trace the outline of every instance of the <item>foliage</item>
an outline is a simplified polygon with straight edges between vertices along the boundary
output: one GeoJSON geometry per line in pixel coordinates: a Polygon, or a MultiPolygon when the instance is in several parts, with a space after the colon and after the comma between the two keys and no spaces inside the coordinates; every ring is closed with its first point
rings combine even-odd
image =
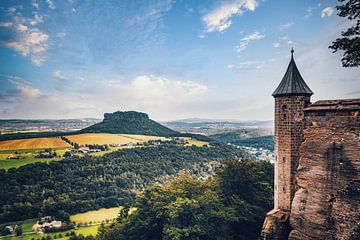
{"type": "Polygon", "coordinates": [[[359,0],[339,0],[340,4],[336,7],[338,11],[338,15],[341,17],[347,17],[351,22],[355,24],[347,29],[347,30],[342,32],[341,35],[342,37],[336,39],[329,48],[333,49],[333,52],[336,52],[340,50],[344,52],[343,57],[341,60],[344,67],[360,67],[360,5],[359,0]]]}
{"type": "Polygon", "coordinates": [[[216,239],[257,239],[261,229],[261,225],[267,211],[272,207],[273,165],[268,162],[244,159],[240,161],[236,160],[228,161],[219,169],[218,173],[213,179],[203,180],[197,180],[188,175],[181,175],[163,185],[153,185],[147,188],[137,196],[134,206],[137,210],[132,214],[128,215],[123,212],[119,215],[118,222],[97,236],[100,240],[143,239],[141,240],[160,239],[166,240],[205,239],[209,240],[216,239]]]}
{"type": "Polygon", "coordinates": [[[274,149],[274,140],[272,135],[266,136],[251,137],[247,138],[242,138],[238,132],[228,132],[226,133],[222,133],[209,136],[212,138],[212,139],[226,143],[230,143],[235,145],[251,147],[268,149],[273,151],[274,149]]]}
{"type": "Polygon", "coordinates": [[[202,176],[211,172],[210,162],[241,157],[242,152],[232,147],[213,143],[211,147],[186,147],[171,145],[141,148],[126,149],[96,157],[73,157],[47,164],[43,163],[30,164],[17,169],[11,168],[7,171],[0,169],[0,222],[7,222],[37,217],[38,214],[56,216],[60,210],[71,214],[102,208],[107,208],[119,206],[133,202],[136,192],[155,182],[161,182],[183,170],[188,169],[193,175],[202,176]]]}

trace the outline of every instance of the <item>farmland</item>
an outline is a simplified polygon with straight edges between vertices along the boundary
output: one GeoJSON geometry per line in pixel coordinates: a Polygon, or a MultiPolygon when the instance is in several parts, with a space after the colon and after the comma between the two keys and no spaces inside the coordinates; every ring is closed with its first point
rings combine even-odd
{"type": "Polygon", "coordinates": [[[85,236],[87,236],[91,235],[96,236],[99,225],[93,225],[91,226],[86,226],[77,228],[73,230],[70,230],[62,232],[54,233],[38,234],[31,232],[33,233],[24,234],[21,236],[11,236],[3,237],[0,239],[9,240],[30,240],[34,239],[36,240],[40,240],[44,237],[47,238],[47,236],[50,236],[50,239],[64,240],[69,239],[70,233],[73,232],[78,235],[81,234],[85,236]]]}
{"type": "Polygon", "coordinates": [[[64,152],[69,150],[71,148],[53,148],[53,150],[57,153],[57,157],[49,158],[35,158],[34,155],[39,153],[39,152],[44,149],[32,149],[10,150],[1,150],[0,153],[0,168],[5,169],[14,168],[12,167],[17,168],[31,163],[42,162],[58,161],[64,158],[63,157],[64,152]]]}
{"type": "Polygon", "coordinates": [[[84,133],[86,134],[81,134],[66,136],[67,139],[80,145],[93,144],[103,145],[106,144],[112,144],[121,145],[131,143],[140,143],[152,140],[165,140],[169,138],[155,136],[139,135],[121,134],[99,133],[84,133]]]}
{"type": "MultiPolygon", "coordinates": [[[[47,162],[63,160],[65,151],[72,151],[72,146],[60,138],[33,138],[25,139],[0,141],[0,168],[4,169],[17,168],[31,163],[42,162],[49,163],[47,162]],[[46,148],[50,148],[56,152],[56,156],[49,158],[38,158],[35,156],[46,148]]],[[[93,152],[88,154],[92,156],[100,156],[115,151],[128,148],[139,147],[144,147],[144,143],[156,140],[165,141],[169,141],[172,139],[165,137],[144,135],[126,134],[96,133],[85,133],[83,134],[70,135],[66,136],[68,140],[81,146],[96,144],[97,145],[110,145],[108,150],[99,152],[93,152]]],[[[184,137],[181,139],[185,140],[184,146],[194,146],[201,147],[207,145],[209,142],[197,140],[189,137],[184,137]]],[[[84,154],[77,153],[76,156],[84,156],[84,154]]]]}
{"type": "Polygon", "coordinates": [[[12,140],[0,141],[0,150],[12,150],[27,149],[31,149],[52,148],[61,148],[70,147],[70,145],[59,138],[31,138],[29,139],[24,139],[12,140]]]}
{"type": "Polygon", "coordinates": [[[98,227],[101,223],[106,222],[113,221],[118,215],[122,207],[115,207],[113,208],[103,208],[98,210],[81,213],[70,216],[70,221],[74,222],[78,226],[76,229],[60,232],[55,233],[37,234],[32,231],[32,226],[36,223],[36,219],[30,219],[22,221],[8,223],[4,225],[21,225],[24,233],[23,236],[16,236],[2,237],[2,239],[9,240],[21,240],[42,239],[42,237],[50,236],[53,240],[56,234],[56,239],[68,239],[67,232],[68,234],[74,231],[77,235],[81,234],[85,236],[91,235],[96,236],[98,227]],[[60,233],[62,237],[58,237],[60,233]]]}
{"type": "Polygon", "coordinates": [[[85,212],[86,213],[81,213],[73,215],[70,218],[71,221],[76,223],[77,224],[83,224],[88,223],[91,221],[94,225],[95,223],[99,224],[104,221],[109,220],[107,221],[113,220],[117,217],[122,207],[115,207],[113,208],[107,208],[109,209],[103,208],[98,210],[85,212]]]}

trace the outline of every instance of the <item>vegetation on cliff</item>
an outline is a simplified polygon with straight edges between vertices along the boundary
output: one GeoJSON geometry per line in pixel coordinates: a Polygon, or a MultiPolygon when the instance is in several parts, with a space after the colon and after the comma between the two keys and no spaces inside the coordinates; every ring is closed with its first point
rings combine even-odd
{"type": "Polygon", "coordinates": [[[273,207],[273,167],[271,163],[264,161],[244,160],[227,160],[214,177],[206,180],[197,180],[188,175],[182,175],[162,185],[153,185],[145,189],[142,193],[138,195],[133,206],[137,209],[133,214],[128,214],[128,208],[124,208],[121,212],[116,223],[105,229],[100,230],[98,238],[102,240],[141,239],[145,240],[158,239],[258,239],[263,220],[267,211],[273,207]]]}
{"type": "Polygon", "coordinates": [[[80,131],[82,133],[108,133],[131,134],[141,134],[146,135],[165,136],[169,136],[177,134],[178,132],[172,130],[150,119],[147,114],[133,111],[129,111],[125,112],[118,111],[113,113],[104,113],[104,120],[101,122],[88,127],[80,131]]]}

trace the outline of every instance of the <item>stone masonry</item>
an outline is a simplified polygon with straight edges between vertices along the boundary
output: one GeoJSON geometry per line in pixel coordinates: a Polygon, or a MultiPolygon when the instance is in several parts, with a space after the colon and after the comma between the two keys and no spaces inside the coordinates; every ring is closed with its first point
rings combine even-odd
{"type": "Polygon", "coordinates": [[[323,100],[310,104],[310,97],[313,93],[303,80],[292,56],[289,66],[280,84],[273,94],[275,101],[275,175],[274,198],[274,209],[268,213],[264,222],[260,239],[289,239],[293,240],[320,239],[360,239],[360,99],[330,100],[323,100]]]}

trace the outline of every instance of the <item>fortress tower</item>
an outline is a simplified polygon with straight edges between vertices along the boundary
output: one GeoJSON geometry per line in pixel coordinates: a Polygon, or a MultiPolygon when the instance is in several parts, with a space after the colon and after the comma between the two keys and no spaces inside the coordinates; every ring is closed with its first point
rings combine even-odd
{"type": "Polygon", "coordinates": [[[295,63],[293,56],[294,51],[292,48],[291,53],[291,59],[285,74],[280,83],[272,95],[275,99],[275,170],[274,203],[274,209],[290,211],[292,200],[296,191],[296,180],[295,176],[298,165],[299,157],[299,148],[303,140],[304,118],[304,114],[303,110],[310,102],[310,97],[313,93],[303,79],[295,63]]]}
{"type": "Polygon", "coordinates": [[[261,240],[285,240],[346,239],[360,239],[360,140],[360,99],[320,100],[310,105],[310,98],[313,93],[304,81],[299,72],[295,63],[292,50],[291,60],[283,78],[273,94],[275,101],[275,165],[274,208],[267,214],[262,227],[261,240]]]}

